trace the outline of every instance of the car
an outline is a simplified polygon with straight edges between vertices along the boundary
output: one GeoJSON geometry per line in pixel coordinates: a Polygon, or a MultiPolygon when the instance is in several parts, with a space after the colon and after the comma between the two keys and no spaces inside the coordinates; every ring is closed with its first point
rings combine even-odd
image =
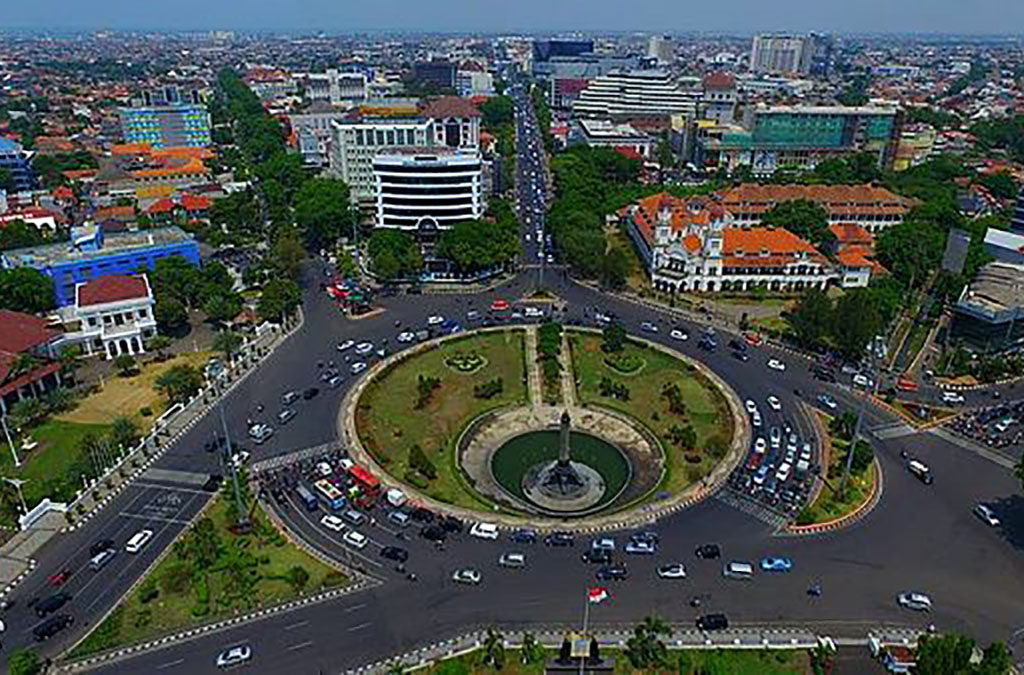
{"type": "Polygon", "coordinates": [[[349,349],[355,345],[355,342],[352,340],[345,340],[345,341],[338,343],[336,347],[337,351],[343,352],[349,349]]]}
{"type": "Polygon", "coordinates": [[[716,613],[699,616],[694,623],[698,629],[703,631],[720,630],[727,629],[729,624],[725,614],[716,613]]]}
{"type": "Polygon", "coordinates": [[[769,406],[772,410],[777,411],[781,411],[782,407],[781,403],[777,396],[773,395],[769,395],[766,400],[769,406]]]}
{"type": "Polygon", "coordinates": [[[350,369],[351,374],[356,375],[366,370],[367,366],[366,362],[356,362],[351,364],[350,369]]]}
{"type": "Polygon", "coordinates": [[[303,391],[302,396],[304,400],[310,400],[317,396],[320,390],[316,387],[309,387],[303,391]]]}
{"type": "Polygon", "coordinates": [[[384,558],[398,562],[403,563],[408,560],[409,554],[407,550],[401,547],[390,545],[382,548],[379,555],[384,558]]]}
{"type": "Polygon", "coordinates": [[[337,388],[341,385],[343,381],[340,376],[334,376],[328,380],[326,384],[332,389],[337,388]]]}
{"type": "Polygon", "coordinates": [[[830,410],[835,410],[838,408],[838,404],[834,398],[827,394],[823,393],[817,397],[818,402],[830,410]]]}
{"type": "Polygon", "coordinates": [[[659,566],[656,571],[658,577],[662,579],[682,579],[686,577],[686,573],[685,566],[681,563],[671,563],[659,566]]]}
{"type": "Polygon", "coordinates": [[[769,557],[761,558],[760,566],[763,571],[782,572],[788,572],[792,570],[793,565],[791,559],[784,557],[769,557]]]}
{"type": "Polygon", "coordinates": [[[779,448],[781,445],[781,440],[782,436],[780,428],[777,426],[772,426],[770,430],[770,442],[772,448],[779,448]]]}
{"type": "Polygon", "coordinates": [[[424,526],[420,531],[420,536],[427,540],[437,543],[443,542],[445,540],[447,533],[444,527],[434,524],[424,526]]]}
{"type": "Polygon", "coordinates": [[[602,550],[615,551],[615,542],[614,538],[606,537],[599,538],[595,538],[591,543],[591,550],[602,550]]]}
{"type": "Polygon", "coordinates": [[[72,599],[72,596],[64,592],[58,592],[53,595],[37,601],[33,603],[33,607],[38,617],[43,618],[48,614],[52,613],[60,609],[72,599]]]}
{"type": "Polygon", "coordinates": [[[472,525],[469,532],[470,535],[481,539],[490,540],[497,540],[499,536],[499,532],[497,527],[494,523],[478,522],[472,525]]]}
{"type": "Polygon", "coordinates": [[[901,593],[897,596],[898,604],[904,608],[917,611],[930,612],[933,606],[930,597],[923,593],[912,591],[901,593]]]}
{"type": "Polygon", "coordinates": [[[354,548],[361,549],[365,547],[369,541],[367,536],[355,530],[348,530],[342,538],[345,542],[354,548]]]}
{"type": "MultiPolygon", "coordinates": [[[[232,455],[232,465],[237,469],[243,466],[251,456],[250,452],[246,450],[240,450],[232,455]]],[[[257,440],[257,444],[263,441],[257,440]]],[[[264,436],[269,437],[269,433],[264,436]]]]}
{"type": "Polygon", "coordinates": [[[490,306],[490,310],[496,312],[505,311],[509,309],[510,305],[508,301],[500,298],[493,301],[490,306]]]}
{"type": "Polygon", "coordinates": [[[738,360],[745,363],[750,359],[749,355],[745,352],[739,351],[733,351],[733,357],[738,360]]]}
{"type": "Polygon", "coordinates": [[[861,373],[858,373],[853,376],[852,380],[855,385],[864,388],[870,388],[872,385],[872,381],[868,377],[861,373]]]}
{"type": "Polygon", "coordinates": [[[756,454],[762,455],[766,453],[767,447],[767,443],[764,437],[758,437],[755,441],[754,450],[756,454]]]}
{"type": "Polygon", "coordinates": [[[599,580],[603,581],[612,580],[625,580],[628,576],[628,571],[624,564],[617,564],[613,565],[607,565],[598,569],[595,574],[595,577],[599,580]]]}
{"type": "Polygon", "coordinates": [[[767,368],[781,372],[786,370],[786,364],[774,358],[767,361],[767,368]]]}
{"type": "Polygon", "coordinates": [[[461,568],[454,571],[452,575],[452,580],[457,583],[469,585],[477,585],[482,581],[482,576],[480,572],[473,568],[461,568]]]}
{"type": "Polygon", "coordinates": [[[965,398],[960,394],[956,392],[951,392],[947,391],[942,393],[942,401],[946,403],[957,404],[961,404],[965,402],[965,398]]]}
{"type": "Polygon", "coordinates": [[[65,614],[50,617],[50,618],[44,621],[33,628],[33,634],[36,641],[41,642],[53,636],[74,623],[74,619],[71,615],[65,614]]]}
{"type": "Polygon", "coordinates": [[[934,478],[928,466],[916,459],[912,459],[907,463],[908,470],[914,475],[923,483],[930,486],[934,481],[934,478]]]}
{"type": "Polygon", "coordinates": [[[630,539],[624,548],[624,550],[627,554],[642,555],[652,555],[657,552],[657,544],[648,540],[638,539],[630,539]]]}
{"type": "Polygon", "coordinates": [[[447,516],[440,522],[440,526],[448,533],[460,533],[464,530],[464,526],[461,520],[453,516],[447,516]]]}
{"type": "Polygon", "coordinates": [[[654,531],[641,531],[630,536],[630,540],[635,541],[640,541],[655,545],[660,544],[660,535],[654,531]]]}
{"type": "Polygon", "coordinates": [[[525,567],[525,555],[518,552],[508,552],[502,554],[499,558],[498,565],[506,568],[521,568],[525,567]]]}
{"type": "Polygon", "coordinates": [[[524,308],[524,313],[526,317],[532,318],[536,318],[543,317],[544,313],[542,309],[533,306],[524,308]]]}
{"type": "Polygon", "coordinates": [[[111,539],[103,539],[95,542],[90,546],[89,553],[89,557],[92,558],[108,550],[115,548],[115,542],[111,539]]]}
{"type": "Polygon", "coordinates": [[[437,315],[432,315],[428,317],[426,322],[428,326],[436,326],[442,324],[445,320],[443,316],[437,315]]]}
{"type": "Polygon", "coordinates": [[[277,418],[279,424],[285,424],[297,415],[296,411],[291,408],[285,408],[278,413],[277,418]]]}
{"type": "Polygon", "coordinates": [[[755,411],[751,417],[751,422],[754,427],[760,427],[762,424],[762,418],[759,411],[755,411]]]}
{"type": "Polygon", "coordinates": [[[412,343],[415,339],[415,334],[410,331],[403,331],[396,338],[399,343],[412,343]]]}
{"type": "Polygon", "coordinates": [[[719,545],[714,543],[709,543],[698,546],[695,551],[696,557],[703,559],[717,559],[721,557],[721,550],[719,545]]]}
{"type": "Polygon", "coordinates": [[[47,580],[50,585],[56,587],[62,586],[73,574],[73,570],[69,568],[65,568],[55,573],[50,575],[47,580]]]}
{"type": "Polygon", "coordinates": [[[642,331],[652,333],[657,333],[659,329],[654,323],[647,321],[641,323],[640,327],[642,331]]]}
{"type": "Polygon", "coordinates": [[[813,374],[816,379],[826,382],[835,383],[837,379],[835,372],[827,367],[819,366],[813,369],[813,374]]]}
{"type": "Polygon", "coordinates": [[[688,340],[688,334],[678,329],[672,329],[669,334],[670,338],[679,341],[684,341],[688,340]]]}
{"type": "Polygon", "coordinates": [[[991,508],[985,504],[979,503],[972,510],[974,514],[991,527],[996,527],[1000,526],[1000,521],[991,508]]]}
{"type": "Polygon", "coordinates": [[[756,403],[751,399],[747,399],[745,402],[745,408],[748,413],[751,414],[755,413],[758,409],[756,403]]]}
{"type": "Polygon", "coordinates": [[[297,401],[300,395],[297,391],[291,390],[282,395],[281,402],[283,406],[288,406],[297,401]]]}
{"type": "Polygon", "coordinates": [[[780,465],[778,470],[775,475],[776,480],[780,483],[782,483],[788,480],[792,468],[787,455],[787,461],[785,461],[780,465]]]}
{"type": "Polygon", "coordinates": [[[510,540],[515,543],[522,544],[534,544],[537,540],[537,532],[531,529],[521,528],[512,532],[510,536],[510,540]]]}
{"type": "Polygon", "coordinates": [[[573,534],[569,532],[559,531],[553,531],[544,538],[544,545],[558,547],[570,547],[574,546],[575,539],[573,534]]]}
{"type": "Polygon", "coordinates": [[[226,668],[238,665],[250,661],[252,657],[252,651],[250,645],[245,644],[232,647],[218,655],[216,662],[217,668],[226,668]]]}
{"type": "Polygon", "coordinates": [[[373,351],[374,347],[372,342],[364,341],[355,346],[355,351],[357,354],[364,355],[371,353],[373,351]]]}
{"type": "Polygon", "coordinates": [[[342,532],[345,528],[343,520],[339,517],[330,514],[326,514],[320,520],[321,524],[328,528],[337,532],[342,532]]]}
{"type": "Polygon", "coordinates": [[[595,564],[610,564],[612,561],[612,551],[605,549],[592,549],[583,552],[581,555],[581,559],[584,563],[595,564]]]}

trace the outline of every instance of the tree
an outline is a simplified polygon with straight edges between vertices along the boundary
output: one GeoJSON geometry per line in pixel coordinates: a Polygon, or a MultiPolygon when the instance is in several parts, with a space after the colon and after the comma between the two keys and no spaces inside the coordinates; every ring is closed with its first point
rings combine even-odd
{"type": "Polygon", "coordinates": [[[668,625],[660,618],[653,616],[647,616],[642,623],[635,628],[633,636],[627,640],[626,654],[634,668],[654,668],[667,666],[668,661],[668,650],[662,638],[670,636],[671,631],[668,625]]]}
{"type": "Polygon", "coordinates": [[[149,340],[146,346],[150,350],[156,352],[158,359],[163,360],[167,357],[165,353],[171,344],[171,339],[162,335],[156,335],[149,340]]]}
{"type": "Polygon", "coordinates": [[[27,267],[18,267],[13,269],[0,270],[0,308],[29,313],[39,313],[55,308],[54,287],[52,280],[37,270],[27,267]]]}
{"type": "Polygon", "coordinates": [[[617,321],[612,321],[602,330],[602,350],[608,353],[619,352],[624,348],[626,337],[626,331],[623,325],[617,321]]]}
{"type": "Polygon", "coordinates": [[[295,220],[302,230],[307,247],[311,250],[330,249],[340,236],[347,235],[353,221],[349,206],[349,187],[340,180],[325,178],[314,178],[303,183],[295,197],[295,220]]]}
{"type": "Polygon", "coordinates": [[[136,369],[136,360],[134,356],[130,354],[122,354],[114,359],[114,365],[121,377],[127,377],[133,374],[136,369]]]}
{"type": "Polygon", "coordinates": [[[781,202],[764,214],[762,218],[762,226],[773,226],[785,229],[817,246],[828,244],[835,238],[828,227],[828,213],[820,204],[806,199],[800,199],[781,202]]]}
{"type": "Polygon", "coordinates": [[[310,576],[307,570],[303,566],[297,565],[291,568],[288,573],[288,581],[295,591],[298,592],[305,588],[309,580],[310,576]]]}
{"type": "Polygon", "coordinates": [[[203,377],[199,370],[189,364],[183,364],[172,367],[158,377],[155,382],[156,389],[161,392],[173,403],[184,402],[196,394],[203,385],[203,377]]]}
{"type": "Polygon", "coordinates": [[[115,418],[112,424],[110,432],[111,439],[115,445],[125,448],[129,448],[135,445],[138,441],[140,437],[140,431],[138,423],[133,418],[123,415],[115,418]]]}
{"type": "Polygon", "coordinates": [[[306,252],[293,229],[282,229],[277,235],[270,253],[270,263],[278,273],[285,278],[297,281],[301,270],[301,265],[306,256],[306,252]]]}
{"type": "Polygon", "coordinates": [[[978,177],[978,182],[985,187],[996,197],[1000,199],[1015,199],[1018,193],[1019,188],[1015,180],[1009,173],[1001,171],[996,173],[983,175],[978,177]]]}
{"type": "Polygon", "coordinates": [[[418,246],[411,235],[403,231],[390,229],[376,230],[368,242],[367,248],[371,259],[371,268],[376,275],[387,280],[418,277],[423,267],[423,260],[418,246]]]}
{"type": "Polygon", "coordinates": [[[1011,652],[1005,643],[997,640],[984,649],[982,662],[976,667],[977,675],[1004,675],[1009,672],[1013,664],[1011,652]]]}
{"type": "Polygon", "coordinates": [[[241,296],[237,293],[233,292],[227,293],[218,293],[208,296],[203,305],[203,310],[209,319],[221,323],[229,321],[237,316],[242,311],[243,303],[241,296]]]}
{"type": "Polygon", "coordinates": [[[13,177],[9,169],[0,167],[0,189],[9,192],[14,191],[14,184],[13,177]]]}
{"type": "Polygon", "coordinates": [[[918,675],[947,675],[971,672],[970,661],[974,646],[974,640],[966,636],[954,634],[938,635],[923,635],[919,640],[916,656],[917,665],[914,672],[918,675]]]}
{"type": "Polygon", "coordinates": [[[459,270],[469,272],[490,268],[503,264],[515,257],[519,252],[518,223],[514,219],[510,222],[502,222],[487,220],[459,222],[442,234],[437,247],[437,254],[454,262],[459,270]]]}
{"type": "Polygon", "coordinates": [[[542,663],[545,659],[546,655],[546,651],[533,634],[527,631],[522,634],[521,659],[524,664],[542,663]]]}
{"type": "Polygon", "coordinates": [[[789,323],[794,330],[799,341],[808,345],[815,345],[820,343],[829,333],[832,327],[833,315],[833,307],[832,302],[824,291],[816,288],[811,288],[801,298],[788,316],[789,323]]]}
{"type": "Polygon", "coordinates": [[[213,346],[215,350],[223,353],[225,358],[228,362],[232,362],[234,356],[240,348],[243,342],[242,336],[232,331],[222,331],[217,334],[214,340],[213,346]]]}
{"type": "Polygon", "coordinates": [[[154,309],[154,317],[161,331],[173,332],[187,325],[188,323],[188,315],[184,304],[176,298],[171,296],[168,296],[157,299],[154,309]]]}
{"type": "Polygon", "coordinates": [[[204,280],[216,282],[224,267],[218,263],[211,263],[202,272],[179,254],[157,260],[149,277],[157,303],[169,297],[175,298],[188,308],[192,308],[202,298],[205,288],[204,280]]]}
{"type": "Polygon", "coordinates": [[[46,243],[47,239],[35,226],[31,225],[20,219],[15,219],[5,224],[0,231],[0,250],[7,250],[35,246],[46,243]]]}
{"type": "Polygon", "coordinates": [[[600,275],[602,285],[611,290],[622,290],[626,285],[628,270],[628,260],[624,251],[620,248],[616,247],[609,250],[607,254],[602,258],[600,275]]]}
{"type": "Polygon", "coordinates": [[[855,444],[851,444],[850,448],[847,452],[853,452],[851,468],[851,472],[858,475],[866,471],[871,464],[874,458],[873,447],[867,442],[859,439],[855,444]]]}
{"type": "Polygon", "coordinates": [[[8,667],[10,675],[36,675],[42,672],[42,665],[37,651],[33,649],[20,649],[12,652],[9,658],[8,667]]]}
{"type": "Polygon", "coordinates": [[[848,359],[855,360],[861,357],[869,343],[882,329],[881,316],[871,293],[863,289],[852,289],[840,298],[836,305],[834,335],[838,348],[848,359]]]}
{"type": "Polygon", "coordinates": [[[502,670],[505,660],[504,637],[501,633],[489,627],[484,643],[485,663],[493,665],[496,670],[502,670]]]}
{"type": "Polygon", "coordinates": [[[42,420],[47,414],[46,408],[38,398],[33,397],[18,401],[11,406],[10,415],[14,423],[14,427],[25,427],[30,426],[42,420]]]}
{"type": "Polygon", "coordinates": [[[297,284],[293,280],[274,278],[265,284],[257,306],[257,312],[262,319],[273,321],[279,321],[284,316],[292,313],[301,301],[301,292],[297,284]]]}
{"type": "Polygon", "coordinates": [[[409,466],[417,471],[430,481],[437,477],[437,471],[435,466],[423,450],[419,444],[413,444],[410,449],[409,454],[409,466]]]}

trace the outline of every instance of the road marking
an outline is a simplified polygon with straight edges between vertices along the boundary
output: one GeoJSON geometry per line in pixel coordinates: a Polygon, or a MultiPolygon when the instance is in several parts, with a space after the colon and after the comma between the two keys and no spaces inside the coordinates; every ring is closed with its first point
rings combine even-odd
{"type": "Polygon", "coordinates": [[[360,609],[366,607],[365,603],[361,604],[360,604],[349,607],[344,610],[344,612],[348,613],[359,610],[360,609]]]}
{"type": "Polygon", "coordinates": [[[288,647],[287,650],[292,651],[298,650],[312,645],[314,641],[308,641],[300,643],[288,647]]]}
{"type": "Polygon", "coordinates": [[[349,632],[354,632],[368,627],[372,625],[372,622],[366,622],[349,628],[346,630],[349,632]]]}
{"type": "Polygon", "coordinates": [[[288,631],[308,624],[308,620],[304,620],[284,627],[284,630],[288,631]]]}
{"type": "Polygon", "coordinates": [[[178,659],[178,660],[166,663],[158,666],[157,669],[159,670],[172,667],[180,664],[184,662],[184,659],[178,659]]]}
{"type": "Polygon", "coordinates": [[[117,514],[124,517],[146,520],[187,525],[191,523],[190,520],[152,516],[141,514],[137,514],[125,512],[117,514]]]}

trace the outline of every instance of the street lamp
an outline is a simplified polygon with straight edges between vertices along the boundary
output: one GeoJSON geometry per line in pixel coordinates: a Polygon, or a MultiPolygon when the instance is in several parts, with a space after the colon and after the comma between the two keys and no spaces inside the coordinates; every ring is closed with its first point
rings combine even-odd
{"type": "Polygon", "coordinates": [[[14,486],[18,494],[22,509],[23,514],[27,514],[28,511],[21,487],[21,486],[29,481],[23,479],[3,477],[2,479],[6,482],[14,486]]]}
{"type": "Polygon", "coordinates": [[[22,465],[18,456],[9,431],[7,423],[7,415],[3,414],[0,418],[0,424],[2,427],[11,451],[14,460],[14,464],[17,469],[22,465]]]}

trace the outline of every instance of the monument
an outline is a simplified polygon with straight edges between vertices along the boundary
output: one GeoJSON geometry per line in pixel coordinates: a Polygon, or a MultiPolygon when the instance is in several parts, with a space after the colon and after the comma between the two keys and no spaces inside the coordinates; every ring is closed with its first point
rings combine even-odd
{"type": "Polygon", "coordinates": [[[557,460],[542,463],[530,468],[523,477],[522,489],[525,495],[535,504],[548,511],[564,513],[582,511],[598,503],[605,493],[605,483],[599,472],[581,462],[572,460],[571,449],[571,418],[567,410],[561,414],[559,429],[559,451],[557,460]]]}

